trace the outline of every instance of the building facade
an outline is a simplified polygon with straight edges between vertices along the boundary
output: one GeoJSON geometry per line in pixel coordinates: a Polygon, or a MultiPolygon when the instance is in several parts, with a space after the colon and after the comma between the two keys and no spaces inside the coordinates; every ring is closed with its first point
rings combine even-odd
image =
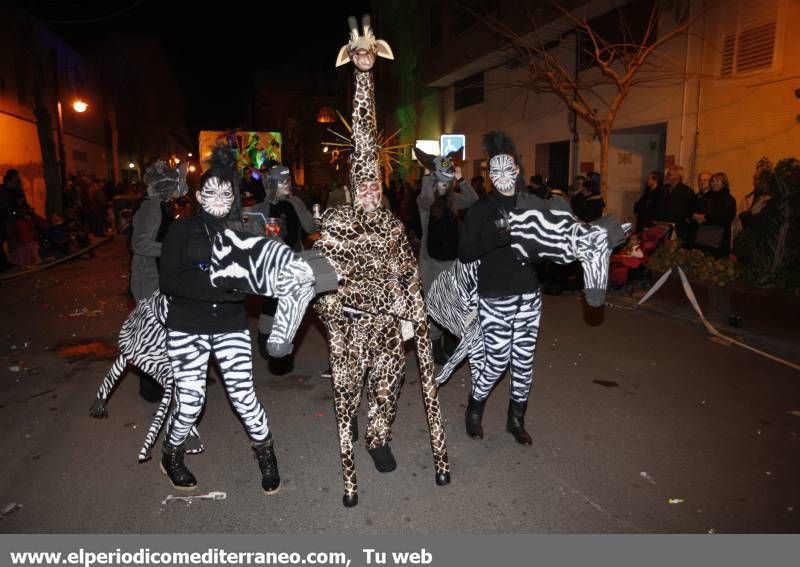
{"type": "MultiPolygon", "coordinates": [[[[656,33],[666,33],[680,22],[690,21],[689,33],[679,35],[662,46],[641,74],[647,80],[630,91],[618,112],[610,142],[608,212],[630,217],[648,172],[674,164],[685,166],[687,183],[693,187],[698,171],[727,172],[733,194],[739,202],[751,190],[755,163],[765,155],[774,162],[798,154],[800,102],[796,91],[800,86],[800,45],[790,39],[791,22],[800,22],[800,3],[795,0],[723,0],[715,3],[677,2],[659,15],[656,33]]],[[[553,94],[538,94],[524,85],[531,85],[529,69],[475,15],[447,1],[420,0],[414,22],[393,23],[403,6],[390,2],[375,3],[381,16],[378,31],[416,50],[409,63],[402,62],[403,50],[397,49],[398,67],[414,67],[397,79],[397,91],[410,93],[385,114],[384,121],[396,124],[405,119],[405,140],[436,139],[443,133],[457,133],[466,135],[466,176],[485,174],[485,162],[479,139],[488,129],[503,129],[515,139],[527,175],[540,174],[554,184],[564,186],[582,172],[599,169],[600,146],[591,128],[568,112],[564,103],[553,94]]],[[[513,1],[474,2],[476,11],[489,8],[490,14],[525,38],[543,37],[545,42],[558,38],[561,63],[585,74],[598,73],[580,61],[581,43],[569,19],[554,12],[536,33],[513,1]]],[[[613,35],[622,13],[630,27],[642,26],[652,3],[640,0],[621,5],[618,1],[559,3],[576,17],[588,19],[601,33],[613,35]]],[[[600,95],[611,95],[609,88],[598,87],[600,95]]]]}
{"type": "MultiPolygon", "coordinates": [[[[108,158],[106,148],[105,112],[100,82],[91,65],[62,40],[44,28],[39,28],[33,36],[42,57],[44,76],[43,98],[50,116],[53,141],[56,149],[56,159],[60,161],[59,142],[58,106],[61,105],[64,169],[68,175],[78,173],[105,178],[108,173],[108,158]],[[84,112],[77,112],[72,104],[79,100],[86,102],[88,106],[84,112]]],[[[37,121],[33,108],[35,82],[33,63],[28,46],[19,45],[12,33],[2,33],[0,37],[0,173],[12,168],[19,170],[28,202],[41,215],[45,214],[46,193],[37,121]]]]}

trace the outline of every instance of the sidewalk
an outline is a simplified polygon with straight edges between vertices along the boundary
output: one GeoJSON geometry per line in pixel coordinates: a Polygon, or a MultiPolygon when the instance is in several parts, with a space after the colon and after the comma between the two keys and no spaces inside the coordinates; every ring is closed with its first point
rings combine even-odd
{"type": "MultiPolygon", "coordinates": [[[[701,297],[697,297],[706,319],[722,334],[793,363],[800,364],[800,324],[788,322],[786,313],[774,314],[761,312],[759,317],[753,317],[753,309],[759,306],[735,304],[730,310],[742,317],[742,327],[731,326],[723,311],[723,316],[708,310],[701,297]],[[763,324],[763,317],[770,319],[769,325],[763,324]]],[[[684,321],[705,330],[704,325],[694,310],[681,285],[677,274],[673,274],[667,283],[642,305],[636,306],[647,291],[636,291],[629,295],[621,291],[608,290],[607,307],[631,310],[641,310],[684,321]]],[[[698,290],[693,286],[694,293],[699,296],[698,290]]]]}

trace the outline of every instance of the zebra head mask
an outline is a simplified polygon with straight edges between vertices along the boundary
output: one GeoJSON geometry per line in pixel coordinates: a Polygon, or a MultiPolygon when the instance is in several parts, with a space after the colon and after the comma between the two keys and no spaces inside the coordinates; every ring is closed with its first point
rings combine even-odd
{"type": "Polygon", "coordinates": [[[504,196],[510,196],[514,194],[516,187],[516,183],[519,173],[519,169],[513,157],[507,154],[500,154],[492,157],[489,162],[489,176],[496,190],[504,196]]]}
{"type": "Polygon", "coordinates": [[[612,250],[623,242],[631,229],[631,223],[620,224],[615,218],[608,215],[590,224],[581,222],[567,209],[553,206],[545,209],[521,210],[513,211],[509,216],[511,235],[511,247],[518,259],[525,261],[549,260],[558,264],[566,264],[576,261],[580,262],[583,271],[584,291],[587,303],[591,306],[598,307],[604,305],[609,271],[609,261],[612,250]]]}

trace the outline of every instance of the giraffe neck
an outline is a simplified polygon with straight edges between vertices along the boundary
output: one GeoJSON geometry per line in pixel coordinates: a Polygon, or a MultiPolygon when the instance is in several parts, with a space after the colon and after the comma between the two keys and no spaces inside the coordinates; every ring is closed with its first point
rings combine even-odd
{"type": "Polygon", "coordinates": [[[380,180],[380,173],[378,156],[374,82],[372,71],[362,71],[355,69],[355,86],[353,98],[352,124],[353,150],[350,163],[351,191],[353,195],[358,186],[366,180],[380,180]]]}

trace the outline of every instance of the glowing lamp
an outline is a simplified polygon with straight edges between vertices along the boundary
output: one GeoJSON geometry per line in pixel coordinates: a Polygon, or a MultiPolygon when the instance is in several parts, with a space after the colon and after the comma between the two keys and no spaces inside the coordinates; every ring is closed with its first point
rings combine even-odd
{"type": "Polygon", "coordinates": [[[316,116],[316,122],[321,123],[332,123],[336,122],[336,113],[334,109],[328,106],[323,106],[317,111],[316,116]]]}
{"type": "Polygon", "coordinates": [[[190,173],[191,172],[195,172],[196,171],[196,167],[194,165],[190,165],[188,169],[190,173]]]}
{"type": "Polygon", "coordinates": [[[328,146],[324,146],[323,151],[325,153],[327,153],[329,151],[329,147],[328,146]]]}
{"type": "Polygon", "coordinates": [[[135,168],[135,164],[132,162],[131,161],[128,165],[128,166],[130,169],[134,169],[135,168]]]}
{"type": "Polygon", "coordinates": [[[88,108],[89,105],[85,101],[78,99],[73,102],[73,108],[76,112],[81,113],[85,112],[88,108]]]}

